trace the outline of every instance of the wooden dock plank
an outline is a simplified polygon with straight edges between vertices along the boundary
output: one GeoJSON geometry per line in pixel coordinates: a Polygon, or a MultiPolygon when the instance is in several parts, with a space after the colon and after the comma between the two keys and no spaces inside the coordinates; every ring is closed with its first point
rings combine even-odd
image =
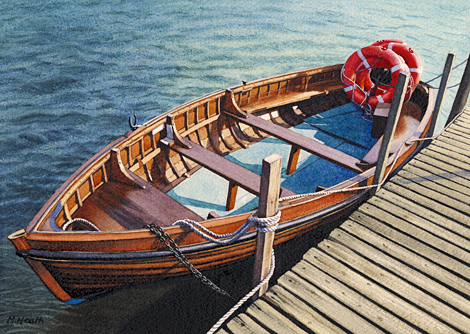
{"type": "Polygon", "coordinates": [[[424,274],[440,282],[466,298],[470,298],[470,282],[460,277],[449,271],[443,269],[442,267],[418,253],[417,253],[379,234],[372,231],[366,227],[352,220],[342,223],[341,228],[352,235],[366,242],[385,253],[418,270],[424,274]]]}
{"type": "MultiPolygon", "coordinates": [[[[426,311],[450,325],[460,330],[467,330],[470,322],[470,318],[458,313],[452,308],[430,295],[417,288],[398,276],[376,265],[343,246],[330,240],[326,240],[319,245],[320,249],[336,260],[345,264],[368,279],[376,283],[386,287],[408,303],[426,311]]],[[[388,331],[395,331],[405,333],[410,333],[411,328],[401,328],[397,322],[392,323],[390,319],[387,319],[388,331]]]]}
{"type": "Polygon", "coordinates": [[[460,262],[470,263],[470,253],[463,248],[449,242],[448,240],[435,235],[422,228],[408,222],[383,210],[382,208],[374,206],[374,204],[368,201],[367,205],[362,206],[358,212],[364,213],[371,217],[379,217],[379,221],[406,235],[419,240],[428,245],[438,249],[442,252],[459,259],[460,262]]]}
{"type": "Polygon", "coordinates": [[[456,126],[463,127],[467,129],[470,129],[470,121],[467,119],[463,118],[459,118],[450,126],[456,126]]]}
{"type": "MultiPolygon", "coordinates": [[[[394,217],[393,221],[403,220],[405,224],[410,224],[409,230],[413,225],[422,230],[426,231],[435,236],[451,243],[455,246],[467,252],[470,250],[470,240],[461,236],[451,229],[443,228],[440,224],[436,224],[427,219],[421,217],[411,211],[406,210],[406,208],[399,206],[393,201],[388,201],[381,197],[376,196],[366,203],[377,207],[389,214],[395,214],[400,213],[399,217],[394,217]]],[[[470,235],[470,229],[466,228],[466,229],[470,235]]],[[[393,226],[398,227],[392,222],[393,226]]],[[[458,224],[454,224],[451,226],[455,226],[458,224]]]]}
{"type": "Polygon", "coordinates": [[[470,120],[468,117],[468,115],[462,115],[462,117],[460,117],[454,120],[454,122],[449,126],[451,127],[460,126],[464,127],[469,130],[470,130],[470,120]]]}
{"type": "Polygon", "coordinates": [[[311,305],[320,312],[343,328],[354,333],[378,333],[383,332],[349,308],[340,303],[318,288],[314,285],[310,284],[302,278],[291,271],[289,271],[280,278],[278,282],[280,286],[294,294],[305,302],[311,305]]]}
{"type": "Polygon", "coordinates": [[[428,332],[456,333],[456,331],[449,327],[415,306],[410,304],[374,282],[349,268],[336,260],[329,255],[313,247],[305,254],[304,259],[316,267],[326,272],[333,277],[340,280],[366,297],[392,312],[401,318],[428,332]]]}
{"type": "Polygon", "coordinates": [[[423,186],[446,195],[465,204],[470,203],[470,192],[468,188],[461,185],[450,179],[448,179],[437,174],[431,173],[412,165],[408,165],[397,174],[404,179],[406,179],[405,183],[418,183],[423,186]]]}
{"type": "Polygon", "coordinates": [[[450,138],[457,141],[464,141],[468,140],[468,138],[464,132],[456,130],[455,128],[450,127],[440,136],[450,138]]]}
{"type": "Polygon", "coordinates": [[[281,313],[276,310],[262,299],[258,299],[257,303],[253,304],[247,309],[246,313],[256,319],[259,323],[263,324],[268,327],[273,331],[277,333],[290,333],[307,334],[307,332],[300,328],[281,313]]]}
{"type": "Polygon", "coordinates": [[[420,288],[444,302],[449,306],[453,307],[455,311],[470,316],[470,304],[467,299],[456,293],[452,290],[446,287],[439,282],[419,271],[408,263],[404,263],[390,256],[376,248],[366,243],[343,230],[339,228],[330,233],[329,239],[347,247],[359,255],[375,263],[409,282],[415,286],[420,288]]]}
{"type": "Polygon", "coordinates": [[[232,334],[228,332],[223,329],[220,330],[216,333],[221,334],[232,334]]]}
{"type": "Polygon", "coordinates": [[[233,333],[252,333],[269,334],[270,332],[268,331],[247,315],[245,314],[241,314],[237,317],[233,319],[235,320],[228,323],[227,328],[233,333]]]}
{"type": "MultiPolygon", "coordinates": [[[[430,185],[432,181],[433,182],[440,185],[455,191],[459,192],[458,197],[462,194],[470,198],[470,191],[467,186],[463,185],[460,181],[466,182],[464,178],[459,178],[455,181],[456,176],[449,173],[437,167],[430,165],[424,164],[422,161],[415,159],[411,165],[411,163],[405,166],[401,171],[409,172],[427,180],[422,181],[430,185]]],[[[416,180],[415,176],[411,180],[416,180]]],[[[402,175],[403,178],[407,176],[402,175]]]]}
{"type": "MultiPolygon", "coordinates": [[[[468,171],[469,170],[468,166],[469,160],[470,162],[470,157],[464,154],[448,150],[444,150],[437,146],[433,146],[429,148],[429,152],[427,154],[442,160],[449,164],[468,171]]],[[[466,148],[460,147],[464,150],[468,149],[466,148]]],[[[470,146],[468,148],[470,151],[470,146]]]]}
{"type": "Polygon", "coordinates": [[[443,253],[423,242],[385,225],[375,217],[370,216],[362,211],[360,212],[354,212],[349,218],[359,223],[373,231],[395,242],[432,261],[452,272],[463,277],[470,277],[470,267],[463,265],[463,263],[448,255],[443,253]]]}
{"type": "MultiPolygon", "coordinates": [[[[436,151],[447,156],[449,156],[459,160],[462,159],[462,162],[467,162],[470,157],[468,151],[470,149],[470,145],[466,142],[469,138],[465,139],[461,138],[457,139],[442,135],[439,139],[435,141],[435,145],[431,145],[422,151],[423,154],[427,154],[428,151],[436,151]],[[453,147],[453,149],[441,150],[440,145],[444,143],[453,147]]],[[[452,160],[445,159],[445,162],[452,164],[452,160]]]]}
{"type": "MultiPolygon", "coordinates": [[[[440,136],[437,142],[443,142],[455,147],[456,149],[460,149],[466,152],[469,148],[469,144],[468,146],[465,142],[465,139],[461,139],[457,140],[453,138],[446,136],[440,136]]],[[[433,145],[426,148],[423,153],[425,153],[429,150],[430,151],[437,150],[437,145],[433,145]]],[[[448,150],[450,151],[442,152],[446,155],[449,154],[447,155],[453,156],[454,150],[448,150]]],[[[460,154],[466,158],[463,159],[468,159],[468,155],[463,153],[460,154]]],[[[447,161],[445,160],[447,162],[452,163],[452,160],[447,161]]],[[[454,155],[458,158],[460,156],[458,155],[454,155]]]]}
{"type": "Polygon", "coordinates": [[[470,112],[469,108],[470,109],[468,105],[467,104],[467,109],[464,109],[462,113],[456,117],[456,120],[465,119],[469,120],[469,124],[470,122],[470,112]]]}
{"type": "Polygon", "coordinates": [[[443,161],[429,156],[422,155],[415,157],[415,160],[422,161],[420,162],[426,163],[443,170],[453,175],[449,175],[451,178],[454,175],[463,179],[458,181],[463,185],[466,186],[470,180],[470,171],[459,168],[450,164],[445,164],[447,163],[443,161]]]}
{"type": "Polygon", "coordinates": [[[423,194],[416,192],[410,190],[400,185],[391,182],[387,182],[382,188],[395,193],[419,204],[429,209],[456,221],[466,225],[470,226],[470,217],[467,215],[458,211],[453,210],[452,208],[435,201],[433,197],[428,197],[423,194]]]}
{"type": "Polygon", "coordinates": [[[294,318],[310,330],[316,333],[320,332],[323,333],[346,333],[345,331],[311,307],[288,291],[278,285],[276,285],[266,293],[263,297],[266,301],[285,313],[290,317],[294,318]]]}
{"type": "MultiPolygon", "coordinates": [[[[432,146],[431,148],[437,149],[438,147],[445,150],[445,151],[449,151],[459,153],[464,155],[465,156],[470,156],[470,151],[468,151],[465,149],[460,148],[440,140],[435,140],[437,141],[434,141],[432,146]]],[[[412,162],[416,159],[414,159],[410,161],[412,162]]]]}
{"type": "Polygon", "coordinates": [[[469,174],[468,162],[470,162],[470,158],[460,153],[435,145],[427,148],[422,151],[423,154],[419,154],[416,158],[419,160],[427,160],[431,159],[436,161],[442,165],[446,165],[448,169],[455,170],[460,174],[464,172],[464,177],[467,177],[469,174]]]}
{"type": "MultiPolygon", "coordinates": [[[[466,196],[470,196],[470,181],[460,177],[454,174],[449,173],[441,169],[431,165],[426,164],[418,160],[412,160],[406,167],[410,166],[414,168],[412,172],[419,176],[423,177],[429,180],[455,190],[462,194],[465,194],[466,196]]],[[[409,169],[404,168],[405,171],[409,169]]]]}
{"type": "Polygon", "coordinates": [[[409,199],[399,196],[399,195],[382,188],[376,197],[387,201],[393,203],[398,206],[408,214],[411,212],[417,215],[430,223],[440,226],[453,232],[467,239],[470,239],[470,228],[466,225],[454,220],[448,218],[440,214],[440,213],[429,210],[428,209],[409,199]]]}
{"type": "Polygon", "coordinates": [[[465,136],[470,136],[470,127],[465,125],[468,123],[464,123],[458,124],[455,123],[448,127],[449,128],[445,131],[451,131],[455,133],[460,133],[464,135],[465,136]]]}
{"type": "Polygon", "coordinates": [[[292,271],[319,288],[349,308],[354,310],[359,314],[370,321],[376,326],[387,332],[395,330],[405,333],[416,333],[415,329],[388,311],[374,303],[359,293],[349,287],[345,284],[314,266],[307,261],[303,261],[292,268],[292,271]]]}
{"type": "Polygon", "coordinates": [[[231,334],[227,332],[226,331],[222,329],[217,332],[220,334],[231,334]]]}
{"type": "Polygon", "coordinates": [[[402,170],[390,182],[403,186],[412,191],[422,194],[427,197],[434,198],[441,203],[464,213],[470,212],[470,205],[465,203],[465,196],[453,190],[432,182],[427,182],[426,179],[419,177],[402,170]]]}

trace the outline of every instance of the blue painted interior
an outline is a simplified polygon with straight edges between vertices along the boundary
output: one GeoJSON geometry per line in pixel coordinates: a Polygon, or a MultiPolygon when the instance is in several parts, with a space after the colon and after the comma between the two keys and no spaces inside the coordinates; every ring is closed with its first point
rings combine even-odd
{"type": "MultiPolygon", "coordinates": [[[[240,150],[225,157],[260,175],[262,159],[273,154],[279,154],[282,159],[282,168],[281,185],[299,194],[314,192],[317,186],[330,187],[355,175],[354,173],[322,159],[303,151],[301,152],[296,172],[286,176],[286,170],[290,149],[290,145],[276,138],[268,138],[244,150],[240,150]]],[[[362,113],[355,104],[351,103],[306,119],[304,123],[292,129],[297,132],[357,158],[361,159],[374,144],[377,140],[370,137],[371,124],[360,117],[362,113]],[[342,137],[359,145],[354,145],[337,138],[335,136],[342,137]],[[319,128],[333,134],[333,136],[319,130],[319,128]]],[[[172,197],[205,218],[210,211],[214,211],[222,216],[244,212],[256,208],[258,204],[258,198],[239,187],[238,191],[235,208],[228,212],[224,211],[229,182],[205,169],[201,169],[168,193],[172,197]]]]}

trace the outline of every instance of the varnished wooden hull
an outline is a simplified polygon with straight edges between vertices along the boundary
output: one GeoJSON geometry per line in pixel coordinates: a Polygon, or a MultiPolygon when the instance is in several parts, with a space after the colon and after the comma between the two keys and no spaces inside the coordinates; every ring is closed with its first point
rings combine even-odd
{"type": "MultiPolygon", "coordinates": [[[[66,181],[43,207],[26,229],[12,234],[9,238],[17,249],[17,254],[23,257],[57,298],[63,301],[80,300],[113,288],[189,273],[150,231],[142,227],[142,223],[158,223],[174,239],[193,265],[201,271],[244,259],[253,254],[255,246],[255,232],[251,231],[233,244],[221,247],[207,241],[185,228],[171,225],[174,213],[168,212],[167,217],[157,217],[150,204],[145,216],[129,207],[128,202],[138,200],[140,195],[165,197],[164,193],[198,170],[201,166],[166,148],[161,142],[165,134],[165,119],[169,114],[173,117],[175,129],[182,136],[220,155],[224,155],[265,138],[266,134],[251,127],[244,133],[239,133],[240,127],[222,112],[227,103],[227,92],[217,92],[174,109],[116,140],[94,156],[66,181]],[[63,231],[61,226],[74,217],[85,217],[101,223],[99,232],[83,230],[77,231],[63,231]],[[129,187],[126,197],[118,196],[110,207],[99,207],[99,203],[109,203],[109,182],[114,182],[121,188],[129,187]],[[144,184],[147,190],[135,190],[144,184]],[[134,223],[139,219],[143,222],[138,225],[134,223]],[[118,164],[123,168],[116,172],[118,164]],[[122,214],[115,213],[118,207],[122,214]]],[[[339,79],[340,64],[328,67],[303,71],[257,81],[232,88],[237,104],[249,113],[263,113],[275,107],[308,104],[311,115],[348,102],[339,79]],[[319,103],[311,103],[312,98],[319,103]]],[[[281,201],[280,208],[282,215],[274,245],[279,245],[341,217],[367,198],[368,193],[365,189],[318,196],[313,195],[281,201]]],[[[199,221],[215,233],[231,233],[246,221],[251,212],[199,221]]],[[[427,132],[433,107],[432,93],[423,89],[426,99],[421,106],[422,118],[414,136],[423,137],[427,132]]],[[[352,188],[371,184],[375,168],[372,167],[348,180],[330,188],[330,190],[352,188]]],[[[415,143],[403,149],[394,168],[398,168],[417,151],[419,144],[415,143]]],[[[296,122],[294,114],[271,120],[273,123],[282,121],[286,127],[296,122]]]]}
{"type": "MultiPolygon", "coordinates": [[[[42,264],[56,281],[60,283],[60,287],[73,299],[80,300],[113,288],[152,281],[166,277],[191,274],[187,268],[181,265],[169,251],[153,251],[133,253],[110,253],[82,252],[78,254],[74,252],[58,252],[31,250],[27,250],[17,253],[29,261],[33,261],[42,264]]],[[[255,232],[251,231],[234,244],[223,246],[218,246],[208,243],[197,244],[192,246],[181,247],[181,249],[193,265],[200,270],[206,270],[244,259],[253,254],[255,249],[255,232]]],[[[354,196],[344,203],[337,207],[331,207],[309,217],[304,217],[291,222],[276,232],[275,246],[279,245],[332,221],[347,213],[359,204],[366,197],[362,194],[354,196]]]]}

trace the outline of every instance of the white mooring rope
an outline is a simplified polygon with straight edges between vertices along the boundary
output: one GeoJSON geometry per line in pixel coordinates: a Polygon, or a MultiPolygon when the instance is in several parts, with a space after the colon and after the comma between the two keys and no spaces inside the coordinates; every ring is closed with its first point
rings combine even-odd
{"type": "MultiPolygon", "coordinates": [[[[278,212],[272,217],[261,218],[257,217],[257,212],[254,212],[241,227],[232,233],[224,234],[217,234],[209,230],[200,224],[188,219],[177,221],[173,225],[187,226],[190,227],[193,231],[207,240],[215,242],[218,244],[224,245],[232,243],[238,239],[252,227],[256,227],[257,231],[262,233],[271,232],[275,232],[280,220],[281,212],[278,208],[278,212]],[[230,236],[230,239],[224,240],[218,240],[214,238],[226,238],[230,236]]],[[[264,284],[270,280],[274,272],[275,262],[274,250],[272,250],[271,257],[271,267],[269,272],[265,278],[236,304],[206,333],[211,334],[218,330],[223,323],[240,307],[260,289],[264,284]]]]}
{"type": "Polygon", "coordinates": [[[221,318],[219,320],[206,334],[212,334],[219,329],[226,320],[251,297],[267,282],[269,281],[272,276],[274,272],[275,265],[275,261],[274,250],[272,250],[271,259],[271,268],[267,276],[255,287],[235,305],[221,318]]]}
{"type": "Polygon", "coordinates": [[[257,212],[254,212],[247,220],[247,221],[234,232],[225,234],[218,234],[211,231],[202,225],[190,219],[179,220],[173,223],[173,225],[186,226],[190,228],[194,232],[205,239],[221,245],[227,245],[232,243],[239,239],[243,235],[251,228],[254,227],[260,232],[274,232],[279,222],[281,214],[281,212],[278,208],[278,212],[273,217],[261,218],[257,217],[257,212]],[[229,238],[231,239],[219,240],[225,238],[229,238]]]}

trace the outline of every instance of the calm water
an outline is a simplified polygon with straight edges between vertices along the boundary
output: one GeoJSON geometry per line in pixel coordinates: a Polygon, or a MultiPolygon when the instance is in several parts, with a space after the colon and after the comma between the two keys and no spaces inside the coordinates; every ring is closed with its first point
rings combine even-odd
{"type": "MultiPolygon", "coordinates": [[[[429,80],[441,73],[448,52],[456,52],[456,64],[466,60],[470,51],[470,4],[466,1],[445,1],[431,0],[414,2],[386,0],[377,5],[369,1],[227,1],[223,0],[202,2],[134,0],[130,1],[74,0],[1,0],[0,5],[0,219],[1,275],[0,306],[0,332],[11,333],[131,333],[135,332],[178,333],[206,332],[234,302],[215,295],[189,277],[121,290],[103,297],[74,306],[69,306],[55,300],[23,260],[15,256],[14,250],[5,237],[20,228],[24,228],[43,204],[69,175],[103,146],[128,130],[127,118],[136,112],[141,123],[192,98],[249,80],[301,69],[344,62],[351,53],[379,39],[396,38],[405,40],[418,52],[424,65],[423,81],[429,80]],[[37,324],[11,324],[8,320],[12,316],[39,319],[37,324]]],[[[238,299],[249,289],[251,264],[247,261],[237,266],[208,274],[238,299]]],[[[290,250],[277,255],[281,264],[278,274],[295,259],[290,250]]],[[[457,88],[451,88],[446,99],[444,113],[448,113],[457,88]]],[[[458,83],[464,70],[462,66],[453,72],[450,85],[458,83]]],[[[307,238],[298,245],[307,248],[313,241],[307,238]]]]}

